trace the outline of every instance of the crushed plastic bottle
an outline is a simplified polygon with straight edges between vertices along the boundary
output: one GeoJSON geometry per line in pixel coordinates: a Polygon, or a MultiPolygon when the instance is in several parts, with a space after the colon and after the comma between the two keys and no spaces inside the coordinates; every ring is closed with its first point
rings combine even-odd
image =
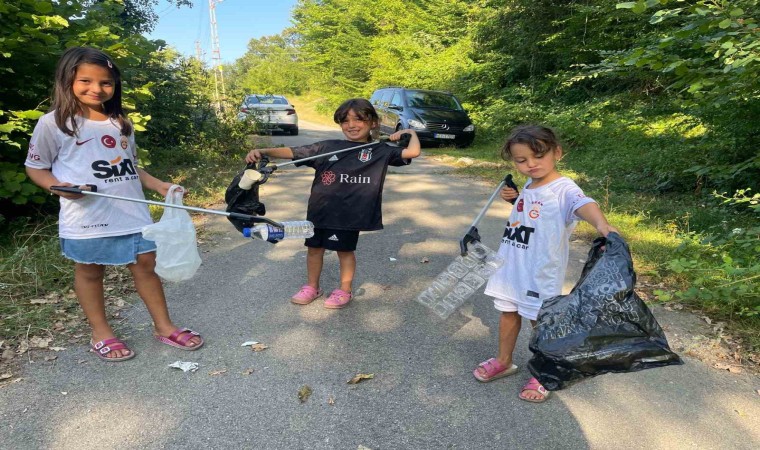
{"type": "Polygon", "coordinates": [[[502,266],[504,262],[502,257],[488,247],[479,242],[475,242],[470,247],[466,256],[459,256],[442,272],[436,278],[426,290],[419,294],[416,301],[432,309],[436,314],[445,319],[457,309],[479,289],[488,279],[494,273],[502,266]]]}
{"type": "Polygon", "coordinates": [[[243,228],[243,236],[248,237],[256,238],[273,243],[286,239],[303,239],[312,237],[314,234],[314,226],[312,222],[308,221],[288,221],[282,222],[283,228],[278,227],[268,224],[260,224],[250,228],[243,228]]]}

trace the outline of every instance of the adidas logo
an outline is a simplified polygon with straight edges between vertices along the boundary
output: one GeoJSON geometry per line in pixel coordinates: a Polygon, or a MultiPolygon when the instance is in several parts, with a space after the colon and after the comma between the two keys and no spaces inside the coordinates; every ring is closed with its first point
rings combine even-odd
{"type": "Polygon", "coordinates": [[[328,240],[335,241],[339,241],[339,240],[335,234],[334,234],[328,238],[328,240]]]}
{"type": "Polygon", "coordinates": [[[338,159],[337,155],[333,155],[332,157],[327,160],[330,161],[337,161],[339,158],[338,159]]]}

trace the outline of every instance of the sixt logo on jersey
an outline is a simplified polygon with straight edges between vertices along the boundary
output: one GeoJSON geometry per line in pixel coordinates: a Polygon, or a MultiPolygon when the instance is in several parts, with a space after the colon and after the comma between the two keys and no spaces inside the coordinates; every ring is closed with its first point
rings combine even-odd
{"type": "Polygon", "coordinates": [[[503,243],[507,243],[519,248],[527,249],[529,244],[530,237],[535,230],[535,228],[522,225],[521,226],[519,221],[511,224],[508,224],[505,230],[502,241],[503,243]]]}
{"type": "Polygon", "coordinates": [[[98,160],[93,162],[91,166],[95,172],[93,174],[96,178],[106,180],[109,182],[122,181],[124,177],[129,177],[126,179],[132,179],[137,177],[136,170],[133,163],[130,159],[124,159],[120,156],[113,161],[98,160]]]}

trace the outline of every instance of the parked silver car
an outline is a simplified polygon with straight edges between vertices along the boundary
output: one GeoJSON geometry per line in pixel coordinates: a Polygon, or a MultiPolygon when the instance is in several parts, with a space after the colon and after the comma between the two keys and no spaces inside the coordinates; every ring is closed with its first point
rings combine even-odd
{"type": "Polygon", "coordinates": [[[238,116],[238,120],[255,120],[266,131],[283,131],[294,135],[298,135],[298,118],[294,107],[283,95],[271,95],[253,94],[245,97],[239,109],[238,116]]]}

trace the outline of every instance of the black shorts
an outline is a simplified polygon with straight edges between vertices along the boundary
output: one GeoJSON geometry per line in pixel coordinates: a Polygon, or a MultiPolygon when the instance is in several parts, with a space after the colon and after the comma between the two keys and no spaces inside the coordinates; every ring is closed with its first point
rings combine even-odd
{"type": "Polygon", "coordinates": [[[335,251],[355,251],[357,246],[359,231],[338,230],[319,228],[314,228],[314,236],[305,240],[305,246],[315,248],[323,248],[335,251]]]}

